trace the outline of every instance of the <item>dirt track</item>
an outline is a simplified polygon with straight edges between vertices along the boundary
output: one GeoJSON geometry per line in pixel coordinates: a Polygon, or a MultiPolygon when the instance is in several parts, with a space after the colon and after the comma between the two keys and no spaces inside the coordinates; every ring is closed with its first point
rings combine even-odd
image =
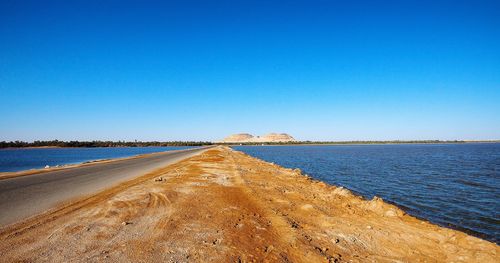
{"type": "Polygon", "coordinates": [[[299,172],[273,165],[223,147],[217,147],[204,153],[133,180],[89,198],[61,207],[57,210],[1,231],[0,257],[2,261],[97,262],[215,262],[261,261],[276,262],[393,262],[397,261],[410,262],[498,262],[498,245],[456,231],[439,227],[406,215],[401,210],[378,199],[367,201],[353,195],[349,191],[312,180],[299,172]]]}

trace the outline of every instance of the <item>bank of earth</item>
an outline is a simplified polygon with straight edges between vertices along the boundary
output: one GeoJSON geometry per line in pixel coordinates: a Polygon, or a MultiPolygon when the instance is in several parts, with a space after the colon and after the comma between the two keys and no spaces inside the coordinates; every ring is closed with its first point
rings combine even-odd
{"type": "Polygon", "coordinates": [[[298,171],[271,164],[220,145],[203,153],[122,184],[93,196],[64,205],[54,210],[1,230],[0,256],[5,262],[20,261],[77,262],[137,262],[142,261],[215,262],[262,262],[396,262],[498,262],[499,249],[496,244],[453,230],[440,227],[407,215],[402,210],[379,199],[365,200],[340,187],[331,186],[314,180],[298,171]]]}

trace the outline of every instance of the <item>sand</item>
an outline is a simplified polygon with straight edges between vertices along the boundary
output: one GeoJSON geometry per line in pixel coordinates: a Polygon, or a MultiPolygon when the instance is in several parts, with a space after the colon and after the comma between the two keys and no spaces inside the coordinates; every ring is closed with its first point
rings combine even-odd
{"type": "Polygon", "coordinates": [[[401,210],[378,199],[365,200],[344,189],[313,180],[296,170],[288,169],[256,159],[225,147],[219,147],[114,187],[91,197],[62,206],[57,209],[0,231],[0,258],[4,261],[93,262],[325,262],[498,262],[499,245],[457,231],[440,227],[407,215],[401,210]]]}

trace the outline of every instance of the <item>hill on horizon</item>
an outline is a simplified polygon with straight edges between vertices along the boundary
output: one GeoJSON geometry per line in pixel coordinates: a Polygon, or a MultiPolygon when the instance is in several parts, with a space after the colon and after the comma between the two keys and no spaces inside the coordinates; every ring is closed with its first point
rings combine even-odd
{"type": "Polygon", "coordinates": [[[228,136],[219,142],[226,143],[242,143],[265,142],[292,142],[297,141],[291,135],[284,133],[270,133],[263,136],[254,136],[250,134],[246,133],[242,133],[238,134],[235,134],[228,136]]]}

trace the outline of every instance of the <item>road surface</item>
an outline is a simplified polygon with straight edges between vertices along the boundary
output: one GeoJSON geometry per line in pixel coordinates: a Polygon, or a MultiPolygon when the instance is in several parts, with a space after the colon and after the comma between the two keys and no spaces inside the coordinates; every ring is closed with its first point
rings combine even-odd
{"type": "Polygon", "coordinates": [[[110,162],[52,171],[0,180],[0,228],[45,211],[71,199],[93,194],[115,185],[187,158],[206,150],[206,148],[186,149],[161,153],[150,154],[143,157],[120,160],[110,162]]]}

